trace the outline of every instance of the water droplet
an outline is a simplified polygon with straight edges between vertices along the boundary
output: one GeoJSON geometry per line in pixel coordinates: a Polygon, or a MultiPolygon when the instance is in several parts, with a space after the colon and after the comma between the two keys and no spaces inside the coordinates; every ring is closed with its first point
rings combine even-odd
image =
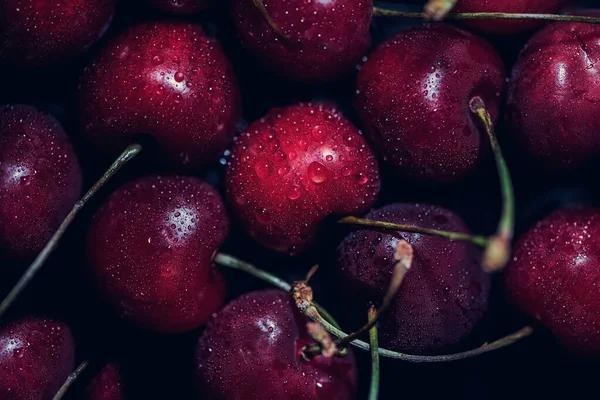
{"type": "Polygon", "coordinates": [[[356,181],[361,185],[363,185],[367,183],[368,181],[368,177],[362,173],[361,173],[356,176],[356,181]]]}
{"type": "Polygon", "coordinates": [[[174,76],[175,81],[180,83],[181,82],[184,80],[184,74],[181,72],[176,72],[174,76]]]}
{"type": "Polygon", "coordinates": [[[346,177],[352,174],[353,171],[351,167],[343,167],[342,170],[342,174],[345,178],[346,177]]]}
{"type": "Polygon", "coordinates": [[[327,136],[325,131],[322,126],[318,125],[312,129],[311,134],[312,138],[316,141],[319,142],[323,141],[326,137],[327,136]]]}
{"type": "Polygon", "coordinates": [[[299,145],[299,146],[303,151],[307,151],[309,146],[309,143],[305,140],[300,140],[299,145]]]}
{"type": "Polygon", "coordinates": [[[278,169],[278,174],[281,176],[283,176],[290,172],[290,167],[286,165],[278,169]]]}
{"type": "Polygon", "coordinates": [[[292,151],[288,153],[288,159],[291,161],[295,160],[297,157],[297,153],[293,151],[292,151]]]}
{"type": "Polygon", "coordinates": [[[265,224],[270,221],[270,215],[268,211],[264,208],[260,208],[256,213],[256,217],[258,221],[259,222],[265,224]]]}
{"type": "Polygon", "coordinates": [[[301,189],[299,186],[295,185],[291,185],[288,190],[288,191],[287,195],[290,200],[297,200],[301,195],[301,189]]]}
{"type": "Polygon", "coordinates": [[[269,163],[265,161],[260,162],[260,161],[255,164],[255,171],[259,179],[264,179],[271,175],[271,167],[269,163]]]}
{"type": "Polygon", "coordinates": [[[319,184],[325,182],[329,176],[329,172],[326,167],[321,164],[317,162],[314,162],[309,165],[308,170],[308,176],[310,180],[314,183],[319,184]]]}
{"type": "Polygon", "coordinates": [[[160,56],[154,56],[152,59],[152,63],[155,65],[160,65],[162,62],[162,60],[160,56]]]}
{"type": "Polygon", "coordinates": [[[325,157],[326,161],[330,162],[333,161],[333,156],[330,154],[329,154],[325,157]]]}

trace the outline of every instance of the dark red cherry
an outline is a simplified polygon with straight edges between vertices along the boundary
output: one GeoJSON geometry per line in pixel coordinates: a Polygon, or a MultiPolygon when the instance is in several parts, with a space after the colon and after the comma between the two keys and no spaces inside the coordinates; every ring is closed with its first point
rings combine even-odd
{"type": "Polygon", "coordinates": [[[114,11],[114,0],[63,0],[59,3],[42,0],[1,0],[0,5],[0,64],[31,67],[48,65],[53,63],[66,61],[82,53],[99,39],[107,29],[112,19],[114,11]]]}
{"type": "Polygon", "coordinates": [[[600,26],[589,24],[574,24],[561,22],[549,25],[532,37],[523,50],[513,70],[509,93],[507,114],[512,126],[510,130],[532,156],[546,167],[561,168],[574,167],[591,158],[600,154],[600,136],[596,134],[600,128],[600,121],[597,116],[600,111],[600,81],[596,67],[600,60],[600,26]]]}
{"type": "Polygon", "coordinates": [[[293,303],[290,294],[279,290],[254,291],[233,300],[212,318],[197,345],[196,352],[196,379],[201,399],[235,400],[239,399],[268,400],[272,399],[285,400],[347,400],[356,398],[357,374],[355,362],[351,352],[346,356],[329,358],[319,355],[308,361],[300,354],[305,345],[314,343],[306,329],[307,320],[293,303]]]}
{"type": "Polygon", "coordinates": [[[436,24],[406,31],[386,41],[372,53],[358,74],[355,99],[355,105],[361,121],[376,148],[392,168],[401,174],[419,180],[446,182],[458,180],[472,171],[477,165],[488,147],[488,139],[475,115],[470,111],[470,101],[477,96],[482,98],[494,120],[498,115],[498,109],[505,78],[504,69],[500,57],[490,45],[479,37],[445,24],[436,24]]]}
{"type": "MultiPolygon", "coordinates": [[[[399,241],[404,240],[413,246],[414,253],[413,263],[389,309],[379,323],[380,346],[398,351],[419,354],[434,354],[445,351],[458,344],[470,334],[486,312],[491,279],[480,267],[480,252],[473,244],[420,234],[360,229],[348,235],[339,247],[337,269],[339,280],[339,293],[344,299],[347,319],[351,327],[358,328],[365,323],[364,316],[370,304],[381,302],[388,288],[396,261],[394,257],[399,241]]],[[[468,233],[468,229],[460,218],[449,211],[437,206],[413,204],[392,204],[368,214],[366,218],[426,228],[468,233]]]]}
{"type": "MultiPolygon", "coordinates": [[[[559,12],[566,2],[565,0],[458,0],[454,8],[453,12],[469,13],[476,12],[528,13],[535,14],[554,14],[559,12]]],[[[461,20],[461,24],[486,33],[502,35],[509,35],[518,33],[533,29],[541,25],[544,21],[534,20],[498,20],[483,19],[479,20],[461,20]]]]}
{"type": "Polygon", "coordinates": [[[215,0],[148,0],[153,6],[161,10],[169,13],[178,14],[191,14],[196,13],[205,9],[211,6],[215,3],[215,0]]]}
{"type": "Polygon", "coordinates": [[[28,317],[9,324],[0,329],[0,399],[13,400],[51,400],[74,368],[74,341],[69,327],[63,323],[49,319],[28,317]]]}
{"type": "Polygon", "coordinates": [[[121,384],[122,386],[121,375],[118,366],[115,364],[108,364],[96,375],[86,390],[85,399],[88,400],[123,400],[124,398],[121,384]]]}
{"type": "Polygon", "coordinates": [[[19,105],[0,107],[0,259],[7,259],[24,261],[32,259],[40,252],[77,200],[80,194],[82,182],[81,172],[76,155],[62,127],[56,119],[29,106],[19,105]]]}
{"type": "Polygon", "coordinates": [[[260,63],[275,72],[293,80],[308,82],[321,82],[334,80],[350,72],[367,52],[370,39],[369,30],[372,18],[373,0],[316,0],[312,1],[300,0],[263,0],[266,10],[281,32],[280,34],[271,28],[252,1],[242,0],[234,0],[232,4],[232,12],[242,44],[252,53],[260,63]]]}
{"type": "Polygon", "coordinates": [[[600,299],[598,292],[600,281],[600,209],[587,208],[558,211],[541,220],[520,238],[514,249],[514,257],[507,270],[505,277],[505,285],[509,298],[518,308],[545,324],[567,348],[586,357],[600,357],[600,299]]]}
{"type": "Polygon", "coordinates": [[[240,115],[240,96],[238,86],[230,64],[216,40],[208,37],[199,26],[182,22],[160,22],[134,26],[111,42],[85,70],[80,87],[81,122],[88,137],[104,150],[119,153],[139,135],[150,135],[158,142],[163,157],[180,166],[195,168],[217,160],[231,141],[240,115]]]}
{"type": "Polygon", "coordinates": [[[228,196],[234,210],[251,236],[265,246],[280,252],[298,253],[313,244],[319,227],[324,218],[332,214],[347,214],[364,212],[370,208],[376,199],[380,186],[379,172],[375,157],[357,128],[336,110],[322,105],[315,105],[308,103],[273,109],[263,118],[251,124],[241,135],[234,145],[226,169],[226,186],[228,196]]]}
{"type": "Polygon", "coordinates": [[[153,176],[139,179],[125,185],[113,193],[94,217],[87,236],[87,256],[94,281],[104,299],[123,318],[148,329],[164,333],[184,332],[195,328],[204,323],[224,302],[225,286],[221,274],[214,269],[212,263],[213,254],[226,238],[228,231],[228,219],[220,196],[211,186],[193,177],[167,177],[153,176]]]}

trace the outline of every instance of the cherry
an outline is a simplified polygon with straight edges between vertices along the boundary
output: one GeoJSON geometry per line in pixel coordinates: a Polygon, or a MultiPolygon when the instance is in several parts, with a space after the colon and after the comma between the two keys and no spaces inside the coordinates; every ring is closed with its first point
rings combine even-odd
{"type": "Polygon", "coordinates": [[[0,399],[51,400],[74,367],[74,342],[69,327],[60,322],[45,318],[27,317],[9,324],[0,329],[0,394],[0,399]]]}
{"type": "Polygon", "coordinates": [[[521,310],[545,324],[568,349],[589,357],[596,357],[600,355],[600,300],[597,295],[600,278],[600,209],[585,208],[560,210],[548,216],[536,224],[520,238],[515,247],[514,257],[507,270],[505,277],[505,286],[510,300],[521,310]]]}
{"type": "Polygon", "coordinates": [[[532,37],[523,50],[513,70],[508,101],[507,114],[512,126],[511,130],[529,154],[545,166],[555,168],[564,168],[573,167],[594,156],[600,154],[600,138],[595,133],[600,127],[597,117],[600,101],[600,84],[594,64],[600,61],[600,28],[594,25],[567,23],[552,23],[532,37]]]}
{"type": "Polygon", "coordinates": [[[251,124],[234,144],[226,170],[226,189],[233,208],[252,237],[268,248],[281,252],[295,254],[304,250],[314,242],[317,231],[323,219],[332,214],[360,213],[369,209],[376,199],[380,186],[379,172],[375,157],[357,129],[335,109],[326,106],[300,103],[289,107],[272,109],[265,117],[251,124]]]}
{"type": "Polygon", "coordinates": [[[108,364],[96,375],[86,390],[85,399],[88,400],[121,400],[124,398],[122,388],[121,375],[118,366],[115,364],[108,364]]]}
{"type": "Polygon", "coordinates": [[[81,172],[76,155],[63,128],[55,118],[28,106],[18,105],[0,107],[0,258],[15,260],[29,260],[34,258],[50,238],[77,200],[81,190],[82,180],[81,172]]]}
{"type": "Polygon", "coordinates": [[[7,63],[12,65],[29,67],[42,66],[70,59],[82,53],[99,39],[107,29],[112,19],[114,11],[114,0],[62,0],[60,5],[43,0],[1,0],[0,5],[0,64],[7,63]]]}
{"type": "MultiPolygon", "coordinates": [[[[381,346],[392,350],[420,354],[430,354],[440,352],[460,343],[480,321],[487,309],[487,303],[490,286],[490,277],[480,269],[480,253],[473,244],[420,234],[372,230],[357,230],[347,236],[338,248],[338,261],[339,291],[347,303],[344,308],[351,326],[357,328],[363,325],[368,306],[381,301],[387,291],[395,264],[396,247],[402,239],[412,246],[414,254],[412,264],[387,312],[379,323],[379,338],[381,346]]],[[[437,206],[413,204],[392,204],[368,214],[366,218],[433,229],[468,233],[468,229],[460,218],[449,211],[437,206]]]]}
{"type": "Polygon", "coordinates": [[[159,22],[134,26],[111,42],[85,70],[80,87],[81,123],[88,137],[106,151],[119,152],[138,135],[150,135],[158,142],[162,156],[181,166],[196,168],[218,159],[232,139],[240,113],[240,95],[236,80],[229,62],[215,39],[209,38],[199,26],[182,22],[159,22]]]}
{"type": "Polygon", "coordinates": [[[222,277],[212,266],[212,255],[225,239],[228,231],[228,219],[220,196],[211,186],[195,178],[149,176],[126,184],[111,195],[94,217],[87,236],[87,256],[94,280],[102,296],[122,318],[154,331],[168,333],[183,332],[196,328],[221,306],[225,295],[225,286],[222,277]]]}
{"type": "MultiPolygon", "coordinates": [[[[519,13],[542,14],[554,14],[560,11],[566,1],[564,0],[458,0],[458,1],[453,11],[459,13],[486,12],[519,13]]],[[[543,23],[543,21],[529,19],[523,20],[501,20],[488,19],[484,20],[462,20],[461,24],[486,33],[502,35],[510,35],[534,29],[543,23]]]]}
{"type": "Polygon", "coordinates": [[[232,12],[242,44],[256,57],[259,62],[276,73],[281,74],[290,79],[313,83],[333,80],[351,71],[367,51],[370,40],[369,30],[372,18],[373,0],[317,0],[313,1],[299,0],[259,0],[265,6],[262,11],[255,5],[256,1],[236,0],[232,4],[232,12]]]}
{"type": "Polygon", "coordinates": [[[215,3],[215,0],[149,0],[147,1],[157,8],[163,11],[175,14],[191,14],[196,13],[205,9],[211,6],[215,3]]]}
{"type": "Polygon", "coordinates": [[[298,310],[288,293],[280,290],[265,290],[248,293],[232,301],[212,318],[197,345],[196,354],[196,380],[204,399],[232,400],[237,399],[316,399],[339,400],[356,398],[357,377],[356,366],[352,354],[330,358],[320,355],[308,360],[301,354],[304,347],[314,342],[307,332],[306,325],[308,321],[298,310]]]}

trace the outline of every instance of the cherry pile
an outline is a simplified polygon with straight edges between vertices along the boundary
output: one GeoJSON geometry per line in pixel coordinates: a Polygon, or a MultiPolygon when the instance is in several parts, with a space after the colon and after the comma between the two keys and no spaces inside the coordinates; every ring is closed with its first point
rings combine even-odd
{"type": "Polygon", "coordinates": [[[480,399],[589,398],[600,361],[600,214],[597,176],[600,167],[600,13],[581,0],[446,0],[381,2],[370,0],[64,0],[56,4],[41,0],[0,0],[0,283],[0,400],[243,399],[371,400],[403,397],[480,399]]]}

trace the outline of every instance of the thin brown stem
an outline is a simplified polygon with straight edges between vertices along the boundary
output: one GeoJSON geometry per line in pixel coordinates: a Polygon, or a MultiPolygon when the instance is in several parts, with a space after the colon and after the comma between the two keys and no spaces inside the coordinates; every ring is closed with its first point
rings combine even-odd
{"type": "Polygon", "coordinates": [[[274,32],[284,40],[289,41],[289,39],[287,36],[275,22],[269,13],[264,4],[263,0],[252,0],[254,5],[258,10],[265,21],[274,32]]]}
{"type": "Polygon", "coordinates": [[[65,381],[53,398],[53,400],[61,400],[74,381],[78,378],[88,365],[89,361],[83,361],[77,368],[77,369],[70,374],[65,381]]]}
{"type": "MultiPolygon", "coordinates": [[[[380,373],[379,348],[378,341],[378,332],[376,323],[374,323],[369,332],[371,359],[371,382],[369,394],[369,400],[379,400],[380,373]]],[[[368,312],[368,319],[375,322],[377,319],[377,312],[374,307],[371,307],[368,312]]]]}

